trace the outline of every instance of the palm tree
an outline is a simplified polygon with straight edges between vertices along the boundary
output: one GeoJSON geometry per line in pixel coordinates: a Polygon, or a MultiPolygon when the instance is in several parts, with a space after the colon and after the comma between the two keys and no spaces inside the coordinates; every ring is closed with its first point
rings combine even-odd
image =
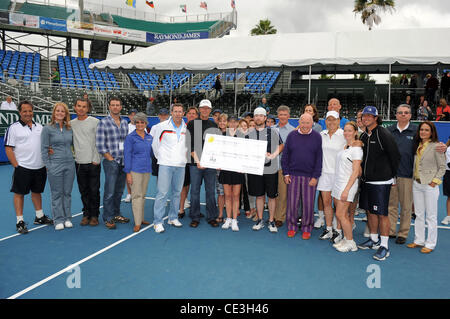
{"type": "Polygon", "coordinates": [[[271,21],[267,19],[263,20],[260,20],[258,24],[251,30],[251,34],[252,36],[257,35],[276,34],[277,33],[277,29],[273,26],[271,25],[271,21]]]}
{"type": "Polygon", "coordinates": [[[381,10],[381,11],[385,12],[387,11],[391,12],[394,10],[395,2],[394,0],[355,0],[354,10],[352,11],[356,14],[360,13],[362,22],[368,26],[370,31],[375,23],[377,26],[381,21],[380,17],[376,12],[381,10]]]}

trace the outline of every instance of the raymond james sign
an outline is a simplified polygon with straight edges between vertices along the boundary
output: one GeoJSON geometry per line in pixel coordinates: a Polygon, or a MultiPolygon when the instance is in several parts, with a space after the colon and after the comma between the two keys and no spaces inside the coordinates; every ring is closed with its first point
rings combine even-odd
{"type": "MultiPolygon", "coordinates": [[[[15,122],[19,120],[20,117],[18,112],[16,111],[8,111],[0,110],[0,136],[4,136],[8,127],[15,122]]],[[[37,112],[35,111],[33,115],[33,120],[37,123],[38,123],[44,126],[48,124],[50,122],[51,118],[51,113],[49,112],[37,112]]]]}
{"type": "Polygon", "coordinates": [[[206,31],[199,31],[197,32],[177,33],[163,34],[155,33],[151,33],[147,32],[147,42],[156,43],[173,40],[184,40],[201,39],[205,39],[209,37],[209,33],[206,31]]]}

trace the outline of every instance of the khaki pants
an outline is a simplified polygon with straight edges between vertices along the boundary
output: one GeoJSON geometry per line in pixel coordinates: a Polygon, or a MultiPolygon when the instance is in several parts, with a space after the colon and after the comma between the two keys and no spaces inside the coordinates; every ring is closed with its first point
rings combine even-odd
{"type": "Polygon", "coordinates": [[[413,179],[409,178],[397,178],[397,182],[396,186],[391,187],[389,202],[389,209],[390,231],[389,235],[393,236],[397,235],[399,237],[407,238],[410,229],[412,209],[412,204],[413,200],[412,195],[412,191],[413,179]],[[399,202],[401,207],[400,218],[400,222],[398,234],[396,228],[397,228],[398,214],[398,206],[399,202]]]}
{"type": "Polygon", "coordinates": [[[281,169],[278,172],[278,196],[276,199],[276,208],[274,216],[275,221],[280,221],[284,223],[286,219],[287,199],[287,186],[284,181],[284,177],[281,169]]]}
{"type": "Polygon", "coordinates": [[[135,225],[137,226],[141,225],[144,220],[145,194],[146,195],[148,183],[150,178],[150,173],[139,173],[131,172],[133,182],[131,186],[132,208],[134,219],[135,225]]]}

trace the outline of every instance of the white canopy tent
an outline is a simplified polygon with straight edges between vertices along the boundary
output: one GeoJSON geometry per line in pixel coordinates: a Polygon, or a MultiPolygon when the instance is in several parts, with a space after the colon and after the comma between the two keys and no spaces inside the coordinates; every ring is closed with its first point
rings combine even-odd
{"type": "Polygon", "coordinates": [[[380,30],[349,32],[280,34],[259,36],[216,38],[212,39],[169,41],[117,57],[91,64],[91,68],[131,69],[172,71],[181,70],[196,71],[219,70],[238,70],[254,68],[302,67],[309,66],[309,74],[311,74],[311,66],[318,65],[389,65],[389,72],[392,64],[408,64],[423,65],[450,64],[450,41],[447,41],[450,33],[450,28],[427,28],[421,29],[380,30]]]}

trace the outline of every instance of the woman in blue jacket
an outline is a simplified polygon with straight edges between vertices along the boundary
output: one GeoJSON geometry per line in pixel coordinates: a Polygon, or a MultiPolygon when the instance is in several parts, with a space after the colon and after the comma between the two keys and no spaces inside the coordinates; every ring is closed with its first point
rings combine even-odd
{"type": "Polygon", "coordinates": [[[42,159],[46,167],[51,191],[53,221],[54,219],[55,230],[60,230],[73,227],[71,220],[71,196],[75,172],[75,166],[72,148],[73,143],[69,109],[65,103],[59,102],[54,106],[50,123],[43,128],[41,136],[41,153],[42,159]]]}

